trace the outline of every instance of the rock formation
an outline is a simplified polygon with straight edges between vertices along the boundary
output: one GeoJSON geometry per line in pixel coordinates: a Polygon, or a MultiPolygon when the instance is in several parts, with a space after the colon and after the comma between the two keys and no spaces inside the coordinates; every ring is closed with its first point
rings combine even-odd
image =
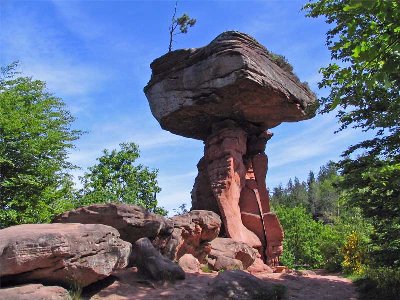
{"type": "Polygon", "coordinates": [[[149,102],[152,113],[159,122],[162,128],[176,134],[205,141],[204,156],[198,163],[198,173],[192,193],[192,209],[212,210],[221,216],[224,225],[222,233],[236,241],[245,243],[259,250],[265,262],[271,266],[278,265],[282,249],[283,231],[278,219],[270,210],[268,192],[265,181],[268,163],[268,158],[264,152],[266,143],[273,135],[267,130],[284,122],[300,121],[312,117],[315,109],[316,98],[306,85],[300,82],[283,58],[273,54],[248,35],[230,31],[220,35],[207,46],[201,48],[172,51],[157,59],[151,64],[152,76],[144,90],[149,102]]]}
{"type": "Polygon", "coordinates": [[[110,226],[95,224],[26,224],[10,227],[0,230],[0,281],[4,284],[8,282],[22,283],[36,281],[53,284],[59,284],[66,287],[77,286],[83,287],[109,276],[114,270],[126,267],[131,250],[131,244],[120,239],[118,231],[110,226]]]}
{"type": "Polygon", "coordinates": [[[172,217],[170,220],[174,225],[174,229],[170,237],[164,241],[166,243],[156,243],[164,238],[162,237],[154,242],[161,253],[172,260],[178,261],[184,254],[191,254],[202,263],[206,263],[205,258],[209,253],[211,249],[209,241],[210,242],[218,236],[221,225],[221,219],[217,214],[210,211],[198,210],[193,210],[185,214],[172,217]]]}
{"type": "Polygon", "coordinates": [[[143,237],[146,237],[152,240],[161,236],[170,236],[173,230],[173,222],[159,215],[150,212],[142,207],[135,205],[109,203],[107,204],[96,204],[79,208],[77,209],[66,212],[56,217],[52,222],[59,223],[71,223],[94,224],[101,224],[110,226],[117,229],[122,239],[133,244],[137,240],[143,237]]]}
{"type": "Polygon", "coordinates": [[[134,243],[133,248],[131,259],[132,264],[136,266],[141,274],[155,280],[173,281],[179,279],[185,279],[185,273],[181,267],[162,255],[160,253],[157,249],[155,249],[151,242],[148,238],[141,238],[134,243]]]}
{"type": "Polygon", "coordinates": [[[41,284],[26,284],[28,285],[15,286],[17,287],[1,288],[0,291],[0,299],[9,300],[70,300],[71,298],[67,290],[61,287],[57,286],[44,286],[41,284]]]}
{"type": "Polygon", "coordinates": [[[209,286],[207,293],[207,298],[215,300],[233,299],[240,300],[265,299],[286,299],[286,292],[284,286],[266,281],[260,279],[252,275],[240,270],[234,270],[232,271],[225,271],[219,274],[209,286]]]}

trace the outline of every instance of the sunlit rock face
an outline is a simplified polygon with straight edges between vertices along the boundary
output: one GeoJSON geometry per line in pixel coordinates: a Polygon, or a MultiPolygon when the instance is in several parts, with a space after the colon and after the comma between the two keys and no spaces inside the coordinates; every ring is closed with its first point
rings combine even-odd
{"type": "Polygon", "coordinates": [[[144,90],[149,102],[152,113],[159,122],[163,129],[182,136],[198,139],[204,139],[211,134],[211,127],[213,123],[227,119],[234,120],[241,124],[249,122],[255,125],[265,128],[272,128],[283,122],[291,122],[307,119],[310,114],[306,113],[315,104],[315,96],[306,85],[301,83],[297,77],[277,64],[280,60],[250,36],[238,32],[230,31],[221,34],[208,45],[202,48],[178,50],[168,53],[157,59],[151,64],[152,76],[144,90]]]}
{"type": "Polygon", "coordinates": [[[301,121],[313,117],[316,106],[316,96],[291,71],[291,66],[281,57],[271,53],[250,36],[238,32],[230,31],[221,34],[208,45],[202,48],[178,50],[168,53],[151,63],[152,77],[144,90],[149,102],[152,113],[163,129],[179,135],[204,141],[204,156],[198,164],[198,172],[192,193],[192,209],[214,211],[221,216],[222,224],[221,235],[228,237],[237,242],[242,242],[258,250],[263,261],[273,267],[279,265],[279,257],[282,253],[283,230],[276,215],[270,211],[268,190],[265,182],[268,166],[268,157],[264,152],[268,140],[273,136],[269,130],[283,122],[301,121]]]}

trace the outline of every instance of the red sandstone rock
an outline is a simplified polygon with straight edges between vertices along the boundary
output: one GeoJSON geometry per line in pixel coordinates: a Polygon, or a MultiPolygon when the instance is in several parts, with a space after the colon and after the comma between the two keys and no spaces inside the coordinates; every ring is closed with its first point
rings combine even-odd
{"type": "Polygon", "coordinates": [[[194,210],[184,214],[172,217],[171,220],[174,224],[174,229],[170,239],[167,242],[165,246],[159,247],[163,254],[172,260],[177,260],[185,254],[191,254],[199,260],[199,261],[204,262],[205,258],[210,251],[209,242],[216,238],[218,236],[221,224],[221,218],[215,213],[210,211],[198,210],[194,210]]]}
{"type": "Polygon", "coordinates": [[[241,221],[241,214],[239,204],[240,194],[245,182],[245,175],[246,171],[242,158],[246,151],[246,133],[232,122],[225,122],[217,124],[223,129],[216,128],[214,133],[208,138],[205,144],[205,158],[208,164],[207,169],[213,194],[218,205],[224,226],[226,235],[236,241],[246,243],[253,247],[261,247],[261,242],[257,236],[251,231],[245,227],[241,221]]]}
{"type": "Polygon", "coordinates": [[[83,287],[106,277],[110,275],[112,271],[127,266],[129,255],[131,251],[131,244],[120,239],[118,231],[112,227],[98,224],[94,225],[86,224],[28,224],[9,227],[0,231],[0,281],[5,282],[9,281],[16,282],[26,282],[35,280],[45,283],[53,283],[65,286],[78,285],[83,287]]]}
{"type": "Polygon", "coordinates": [[[196,258],[191,254],[184,254],[183,256],[179,258],[178,263],[181,268],[186,272],[199,272],[200,268],[200,263],[197,258],[196,258]]]}
{"type": "Polygon", "coordinates": [[[306,119],[310,117],[306,112],[316,101],[315,95],[291,72],[281,68],[270,52],[251,37],[243,33],[228,31],[220,35],[208,45],[202,48],[172,51],[157,59],[151,65],[153,75],[144,90],[149,102],[151,110],[154,116],[160,123],[162,128],[179,135],[205,140],[211,133],[211,125],[225,119],[229,119],[244,123],[249,122],[263,128],[271,128],[287,121],[292,122],[306,119]]]}
{"type": "Polygon", "coordinates": [[[160,280],[173,281],[177,279],[185,279],[185,274],[181,267],[159,253],[154,247],[148,238],[142,238],[137,240],[133,246],[131,261],[138,269],[140,273],[152,279],[156,280],[160,280]]]}
{"type": "Polygon", "coordinates": [[[235,299],[240,300],[263,299],[285,299],[285,290],[283,286],[272,283],[271,282],[262,280],[246,272],[238,270],[226,271],[218,274],[210,285],[207,294],[207,298],[215,300],[235,299]]]}
{"type": "Polygon", "coordinates": [[[71,223],[94,224],[102,224],[110,226],[118,230],[122,239],[131,243],[133,243],[140,238],[147,237],[151,240],[158,236],[170,235],[173,229],[173,224],[167,219],[159,215],[150,212],[140,206],[134,205],[109,203],[107,204],[98,204],[82,207],[62,214],[55,218],[54,223],[71,223]]]}
{"type": "MultiPolygon", "coordinates": [[[[235,259],[241,261],[244,269],[246,269],[253,264],[256,258],[260,256],[256,250],[246,244],[241,242],[237,242],[229,238],[217,238],[211,241],[211,250],[209,256],[210,259],[215,260],[219,257],[226,257],[231,259],[235,259]]],[[[215,263],[213,261],[212,265],[215,263]]]]}
{"type": "Polygon", "coordinates": [[[69,294],[67,290],[61,287],[57,286],[44,286],[41,284],[29,284],[27,285],[23,285],[14,287],[4,288],[0,289],[0,299],[9,300],[70,300],[69,294]]]}

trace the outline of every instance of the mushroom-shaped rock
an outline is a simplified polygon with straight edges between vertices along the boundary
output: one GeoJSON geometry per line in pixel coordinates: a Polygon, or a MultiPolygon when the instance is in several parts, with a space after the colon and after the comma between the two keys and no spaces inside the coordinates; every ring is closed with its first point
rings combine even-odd
{"type": "Polygon", "coordinates": [[[233,31],[228,31],[218,36],[208,45],[202,48],[178,50],[168,53],[157,59],[151,64],[152,76],[144,90],[150,104],[151,111],[163,129],[182,136],[203,140],[211,134],[213,124],[226,119],[230,119],[245,125],[249,123],[266,129],[274,127],[283,122],[291,122],[307,119],[312,115],[315,107],[316,98],[306,84],[301,83],[297,77],[291,72],[291,68],[282,57],[273,54],[251,37],[245,34],[233,31]]]}

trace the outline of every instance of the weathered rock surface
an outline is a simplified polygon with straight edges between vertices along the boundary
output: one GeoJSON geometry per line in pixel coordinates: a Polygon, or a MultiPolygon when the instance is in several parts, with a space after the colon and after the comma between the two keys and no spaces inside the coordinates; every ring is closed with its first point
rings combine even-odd
{"type": "Polygon", "coordinates": [[[181,268],[186,272],[197,272],[199,271],[201,266],[200,263],[197,258],[196,258],[191,254],[184,254],[183,256],[179,258],[178,263],[181,268]]]}
{"type": "Polygon", "coordinates": [[[13,287],[0,289],[0,299],[9,300],[70,300],[69,294],[67,290],[61,287],[57,286],[44,286],[41,284],[27,284],[29,285],[24,285],[13,287]]]}
{"type": "MultiPolygon", "coordinates": [[[[241,261],[244,269],[246,269],[253,264],[256,258],[260,256],[258,252],[253,248],[244,243],[237,242],[229,238],[217,238],[211,241],[211,250],[208,256],[211,260],[215,260],[215,262],[211,262],[214,268],[216,268],[215,264],[218,260],[222,261],[220,257],[224,257],[230,259],[230,260],[235,259],[241,261]]],[[[229,261],[225,259],[224,261],[229,261]]]]}
{"type": "Polygon", "coordinates": [[[264,299],[273,300],[284,299],[285,294],[285,290],[283,286],[271,283],[260,279],[246,272],[238,270],[232,271],[224,271],[217,276],[209,286],[209,290],[207,292],[208,299],[218,300],[229,299],[245,300],[264,299]]]}
{"type": "Polygon", "coordinates": [[[160,123],[162,128],[179,135],[203,140],[211,134],[211,125],[222,120],[229,119],[244,123],[250,123],[265,128],[271,128],[287,121],[291,122],[307,119],[310,115],[307,111],[312,107],[316,100],[315,95],[289,70],[285,70],[276,55],[272,54],[250,36],[239,32],[229,31],[221,34],[205,47],[194,49],[177,50],[166,54],[151,63],[152,76],[144,91],[149,101],[151,110],[154,116],[160,123]]]}
{"type": "Polygon", "coordinates": [[[200,210],[193,210],[185,214],[172,217],[171,220],[174,224],[174,229],[171,237],[166,244],[161,250],[161,252],[172,260],[179,260],[179,258],[185,254],[191,254],[201,262],[203,262],[205,257],[211,250],[209,243],[218,236],[221,224],[221,218],[215,213],[210,211],[200,210]]]}
{"type": "Polygon", "coordinates": [[[27,224],[15,226],[0,230],[0,280],[5,281],[20,282],[37,281],[58,284],[65,286],[78,285],[83,287],[109,276],[112,271],[127,266],[131,248],[131,244],[120,239],[118,231],[110,226],[95,224],[27,224]]]}
{"type": "Polygon", "coordinates": [[[108,203],[110,204],[98,204],[79,208],[65,213],[55,218],[53,222],[60,223],[104,224],[116,228],[120,234],[121,238],[126,241],[133,243],[140,238],[145,237],[152,239],[160,235],[167,235],[171,234],[173,227],[172,223],[162,216],[152,213],[141,207],[134,205],[108,203]]]}
{"type": "Polygon", "coordinates": [[[151,242],[148,238],[142,238],[137,240],[133,246],[133,249],[131,259],[131,263],[137,267],[139,272],[144,275],[152,279],[156,280],[160,280],[171,281],[179,279],[185,279],[185,274],[181,267],[167,258],[161,255],[159,251],[155,249],[151,242]]]}

